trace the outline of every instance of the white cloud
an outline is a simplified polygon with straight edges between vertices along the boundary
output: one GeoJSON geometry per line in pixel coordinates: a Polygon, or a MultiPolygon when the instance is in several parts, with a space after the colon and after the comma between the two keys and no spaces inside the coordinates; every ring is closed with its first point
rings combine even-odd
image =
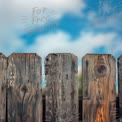
{"type": "MultiPolygon", "coordinates": [[[[95,5],[99,7],[95,9],[96,8],[90,7],[90,8],[87,16],[89,20],[89,21],[93,26],[93,27],[97,28],[108,29],[113,29],[115,31],[122,31],[121,27],[122,25],[122,21],[121,23],[122,17],[122,1],[118,0],[116,2],[116,4],[114,0],[99,0],[99,2],[96,2],[95,5]]],[[[89,6],[86,7],[89,8],[89,6]]]]}
{"type": "MultiPolygon", "coordinates": [[[[81,58],[87,53],[94,53],[96,48],[98,49],[98,48],[102,46],[105,47],[106,51],[106,53],[112,53],[116,54],[121,51],[121,49],[117,47],[121,47],[121,37],[117,36],[119,35],[115,33],[101,33],[85,32],[81,32],[80,36],[74,40],[72,40],[72,38],[70,34],[62,31],[56,31],[58,32],[48,33],[44,35],[41,35],[36,38],[34,43],[31,45],[27,45],[26,46],[25,41],[11,33],[8,37],[7,35],[6,38],[1,39],[0,42],[1,43],[0,47],[0,51],[6,54],[7,55],[11,53],[16,51],[16,52],[20,51],[21,52],[35,52],[39,54],[43,59],[50,53],[68,53],[66,52],[72,53],[76,55],[80,58],[81,58]]],[[[3,36],[5,36],[4,34],[3,36]]]]}
{"type": "Polygon", "coordinates": [[[21,50],[22,52],[22,48],[23,50],[25,46],[26,47],[25,43],[23,42],[25,41],[11,34],[6,36],[4,35],[6,34],[2,35],[6,37],[0,37],[1,38],[0,41],[0,52],[6,54],[4,55],[9,56],[11,53],[16,52],[21,50]]]}
{"type": "Polygon", "coordinates": [[[46,24],[50,24],[51,21],[57,21],[67,13],[75,14],[76,15],[80,15],[82,11],[82,10],[85,6],[85,3],[84,5],[83,0],[48,0],[14,0],[8,1],[0,0],[0,40],[1,44],[0,47],[0,51],[7,54],[7,55],[12,52],[14,52],[19,49],[24,51],[24,48],[26,48],[25,44],[23,44],[24,42],[24,40],[20,40],[20,38],[18,38],[20,35],[36,28],[37,27],[39,28],[45,25],[46,24]],[[32,24],[32,21],[34,18],[35,24],[32,24]],[[34,14],[32,17],[33,12],[35,12],[34,14]],[[42,18],[43,20],[40,19],[42,18]],[[34,10],[35,7],[35,11],[34,10]]]}
{"type": "Polygon", "coordinates": [[[91,32],[83,32],[79,35],[81,36],[75,40],[71,40],[71,36],[67,33],[61,31],[57,31],[59,32],[47,34],[42,36],[40,36],[36,39],[35,44],[34,44],[29,48],[32,50],[37,52],[43,57],[44,57],[49,53],[64,52],[68,52],[73,53],[80,57],[81,57],[87,53],[93,52],[95,48],[97,48],[101,46],[108,47],[112,45],[114,38],[115,40],[116,34],[114,33],[103,33],[95,34],[91,32]]]}
{"type": "Polygon", "coordinates": [[[92,22],[93,27],[98,28],[102,28],[106,29],[110,28],[116,30],[114,31],[118,30],[116,31],[121,31],[122,29],[121,30],[122,22],[121,24],[122,17],[122,13],[113,14],[113,15],[107,17],[105,16],[100,16],[96,13],[92,11],[93,12],[89,12],[88,17],[88,18],[90,21],[91,24],[92,22]]]}
{"type": "MultiPolygon", "coordinates": [[[[101,47],[99,46],[104,46],[104,47],[109,50],[105,53],[111,53],[111,48],[112,50],[113,45],[112,45],[117,35],[115,34],[117,33],[103,33],[95,34],[91,32],[84,32],[80,34],[80,38],[79,36],[76,40],[71,40],[71,36],[67,33],[61,31],[57,31],[59,32],[47,34],[42,36],[40,36],[36,39],[34,44],[30,47],[28,48],[33,52],[37,52],[42,58],[44,60],[46,56],[50,53],[72,53],[78,56],[79,60],[79,65],[78,69],[80,74],[81,66],[81,58],[87,53],[94,53],[94,49],[97,48],[101,47]]],[[[97,53],[96,51],[95,53],[97,53]]]]}
{"type": "Polygon", "coordinates": [[[4,25],[3,27],[7,24],[9,28],[14,28],[15,31],[21,33],[19,32],[24,32],[24,29],[29,27],[36,28],[37,26],[39,27],[45,24],[49,24],[51,21],[55,21],[61,19],[64,15],[68,13],[69,14],[81,15],[82,14],[82,10],[85,6],[83,0],[25,0],[12,0],[11,2],[7,1],[8,2],[0,0],[0,17],[1,15],[0,25],[4,25]],[[33,24],[33,20],[35,21],[35,25],[33,24]]]}
{"type": "Polygon", "coordinates": [[[22,11],[27,12],[23,10],[28,10],[29,10],[35,7],[41,7],[39,8],[44,7],[50,9],[56,10],[58,13],[59,14],[64,14],[68,12],[73,13],[80,13],[80,12],[85,6],[84,2],[82,1],[84,0],[25,0],[27,1],[21,0],[22,1],[18,0],[13,0],[14,5],[16,5],[16,9],[20,11],[22,10],[22,11]]]}
{"type": "MultiPolygon", "coordinates": [[[[115,33],[100,33],[86,32],[82,32],[78,38],[74,40],[71,39],[71,35],[70,35],[67,33],[62,31],[58,31],[55,33],[50,33],[37,37],[33,45],[25,45],[24,40],[21,40],[21,38],[18,38],[13,36],[13,40],[5,39],[7,40],[3,41],[1,39],[0,51],[6,55],[8,56],[9,55],[14,52],[18,52],[19,49],[21,53],[22,52],[30,52],[37,53],[42,57],[43,65],[43,82],[44,80],[44,60],[46,56],[50,53],[72,53],[78,56],[79,60],[79,67],[78,69],[80,74],[81,66],[81,58],[87,53],[98,53],[94,51],[95,49],[101,47],[99,46],[103,46],[107,49],[106,53],[111,53],[111,49],[116,50],[115,51],[116,54],[119,51],[117,46],[121,44],[119,39],[117,38],[117,34],[115,33]],[[115,41],[116,39],[116,43],[115,41]],[[117,45],[114,45],[115,44],[117,45]],[[114,49],[113,48],[114,46],[114,49]]],[[[10,35],[12,36],[12,34],[10,35]]]]}

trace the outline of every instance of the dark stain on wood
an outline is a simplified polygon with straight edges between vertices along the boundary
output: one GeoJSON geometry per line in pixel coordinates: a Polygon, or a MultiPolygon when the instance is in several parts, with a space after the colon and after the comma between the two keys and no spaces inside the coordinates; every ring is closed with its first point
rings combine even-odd
{"type": "Polygon", "coordinates": [[[85,82],[84,89],[85,89],[84,94],[85,97],[88,98],[89,98],[88,93],[89,80],[88,70],[89,64],[88,60],[86,60],[86,81],[88,82],[85,82]]]}

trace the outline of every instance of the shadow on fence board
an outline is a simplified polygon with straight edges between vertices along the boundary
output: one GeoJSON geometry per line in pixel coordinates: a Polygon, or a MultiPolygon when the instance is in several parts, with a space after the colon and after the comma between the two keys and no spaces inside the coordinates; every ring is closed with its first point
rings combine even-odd
{"type": "MultiPolygon", "coordinates": [[[[67,53],[62,53],[50,54],[46,57],[45,62],[45,73],[47,85],[46,92],[46,96],[42,98],[42,93],[41,82],[42,76],[41,57],[34,53],[15,53],[6,58],[1,52],[0,57],[0,88],[1,86],[0,95],[0,122],[43,122],[41,121],[50,122],[77,122],[83,118],[83,122],[115,122],[118,115],[116,116],[117,107],[121,108],[121,98],[120,100],[121,94],[121,67],[121,58],[117,59],[119,60],[118,66],[119,72],[119,99],[116,99],[115,81],[116,73],[116,68],[115,59],[110,55],[96,55],[98,54],[87,55],[83,57],[82,67],[83,85],[82,84],[83,90],[83,96],[78,98],[78,83],[77,79],[78,75],[78,61],[77,56],[67,53]],[[116,104],[116,101],[119,101],[119,103],[116,104]]],[[[121,110],[120,108],[120,114],[121,110]]]]}

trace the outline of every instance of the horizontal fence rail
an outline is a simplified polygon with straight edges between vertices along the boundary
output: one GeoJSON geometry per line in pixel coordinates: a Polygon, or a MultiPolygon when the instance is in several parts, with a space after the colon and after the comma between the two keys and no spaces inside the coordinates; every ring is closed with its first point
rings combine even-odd
{"type": "Polygon", "coordinates": [[[122,55],[117,59],[118,63],[118,70],[116,74],[116,62],[115,58],[111,55],[107,54],[89,54],[85,55],[82,59],[82,85],[81,83],[82,91],[82,96],[79,96],[78,91],[78,59],[75,55],[68,53],[57,53],[49,54],[45,59],[45,73],[46,87],[45,94],[46,95],[42,96],[42,85],[41,87],[42,79],[42,66],[41,57],[34,53],[14,53],[7,57],[0,52],[0,122],[82,122],[120,122],[122,115],[122,98],[121,100],[122,92],[122,65],[122,55]],[[116,91],[116,76],[118,72],[119,93],[117,98],[116,91]]]}

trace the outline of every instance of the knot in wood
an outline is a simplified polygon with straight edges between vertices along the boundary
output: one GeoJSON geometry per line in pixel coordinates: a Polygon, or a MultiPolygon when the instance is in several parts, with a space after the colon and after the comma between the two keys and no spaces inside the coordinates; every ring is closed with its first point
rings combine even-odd
{"type": "Polygon", "coordinates": [[[98,72],[101,73],[102,73],[106,72],[107,69],[105,65],[100,65],[97,69],[98,72]]]}
{"type": "Polygon", "coordinates": [[[99,66],[98,64],[95,68],[95,73],[96,77],[104,77],[106,74],[107,76],[108,68],[105,64],[100,64],[99,66]]]}
{"type": "Polygon", "coordinates": [[[27,93],[28,89],[26,85],[23,85],[21,89],[22,92],[27,93]]]}

